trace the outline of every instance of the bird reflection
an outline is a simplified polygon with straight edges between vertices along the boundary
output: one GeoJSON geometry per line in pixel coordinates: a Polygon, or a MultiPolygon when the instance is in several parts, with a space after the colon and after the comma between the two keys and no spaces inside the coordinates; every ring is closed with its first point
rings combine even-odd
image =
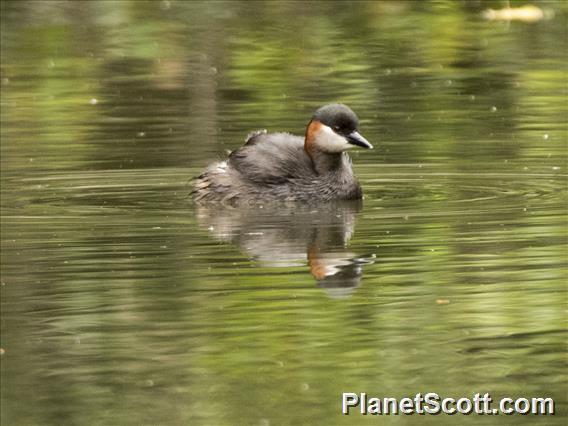
{"type": "Polygon", "coordinates": [[[240,208],[196,206],[196,214],[200,226],[209,230],[216,240],[233,243],[258,262],[260,266],[279,267],[303,266],[307,264],[319,287],[324,288],[330,297],[348,297],[359,286],[362,276],[362,264],[373,263],[359,258],[356,254],[347,250],[346,246],[354,232],[357,214],[361,209],[362,205],[361,201],[350,201],[321,206],[291,206],[240,208]]]}

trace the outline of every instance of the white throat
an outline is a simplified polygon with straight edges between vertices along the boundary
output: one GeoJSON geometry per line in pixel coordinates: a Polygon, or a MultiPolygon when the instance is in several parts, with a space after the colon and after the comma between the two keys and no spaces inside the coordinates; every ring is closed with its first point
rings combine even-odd
{"type": "Polygon", "coordinates": [[[340,135],[335,132],[328,126],[321,124],[321,125],[317,134],[314,141],[316,145],[321,151],[331,153],[339,153],[351,148],[354,148],[354,145],[350,144],[346,139],[346,138],[340,135]]]}

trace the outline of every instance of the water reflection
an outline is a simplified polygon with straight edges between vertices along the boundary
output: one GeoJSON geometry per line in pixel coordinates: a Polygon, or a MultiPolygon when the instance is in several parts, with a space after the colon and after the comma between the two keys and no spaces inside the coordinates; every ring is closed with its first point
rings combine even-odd
{"type": "Polygon", "coordinates": [[[255,260],[261,267],[293,267],[307,264],[319,287],[323,288],[330,297],[338,298],[350,296],[360,284],[362,276],[362,265],[373,262],[348,250],[347,245],[354,233],[357,215],[362,210],[362,201],[353,201],[314,206],[290,205],[271,205],[260,208],[235,208],[227,207],[222,209],[203,206],[196,206],[196,216],[201,227],[208,229],[215,239],[237,245],[240,249],[255,260]]]}

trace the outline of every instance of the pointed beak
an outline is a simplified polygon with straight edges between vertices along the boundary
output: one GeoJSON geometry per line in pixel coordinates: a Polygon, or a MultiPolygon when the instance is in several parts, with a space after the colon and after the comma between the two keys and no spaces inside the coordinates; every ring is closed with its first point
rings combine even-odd
{"type": "Polygon", "coordinates": [[[354,131],[346,136],[345,136],[347,140],[350,144],[356,145],[367,149],[372,149],[373,147],[363,136],[356,131],[354,131]]]}

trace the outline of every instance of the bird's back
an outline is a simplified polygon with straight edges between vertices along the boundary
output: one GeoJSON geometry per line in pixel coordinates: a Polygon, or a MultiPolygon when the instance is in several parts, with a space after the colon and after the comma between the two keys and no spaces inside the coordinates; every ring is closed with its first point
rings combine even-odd
{"type": "Polygon", "coordinates": [[[314,171],[310,158],[305,151],[303,138],[286,133],[255,133],[248,137],[244,145],[230,154],[228,161],[229,167],[238,172],[242,178],[261,186],[271,186],[285,184],[298,179],[308,179],[314,177],[314,171]]]}
{"type": "Polygon", "coordinates": [[[249,135],[244,145],[231,153],[226,161],[211,164],[196,180],[193,193],[196,201],[215,202],[223,202],[237,204],[248,203],[252,204],[278,200],[283,201],[326,201],[334,199],[354,199],[361,198],[360,188],[352,173],[350,162],[345,153],[345,167],[335,174],[323,176],[317,173],[310,157],[304,148],[304,138],[285,133],[266,133],[266,131],[258,131],[249,135]]]}

